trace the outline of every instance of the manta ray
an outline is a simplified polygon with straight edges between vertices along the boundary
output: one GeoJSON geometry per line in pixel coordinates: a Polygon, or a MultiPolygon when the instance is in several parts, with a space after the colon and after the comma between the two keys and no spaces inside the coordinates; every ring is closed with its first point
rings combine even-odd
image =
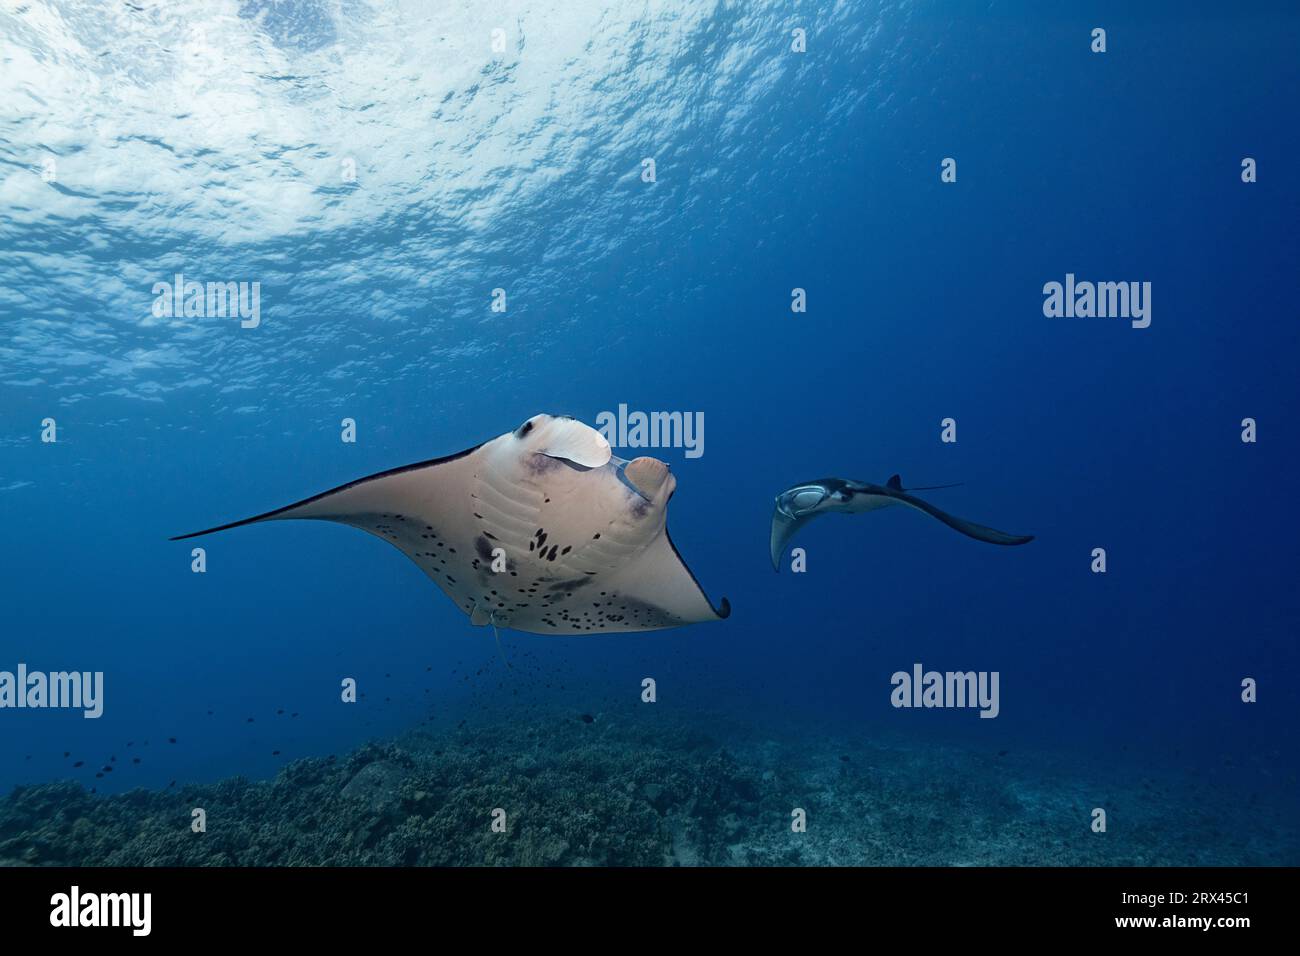
{"type": "Polygon", "coordinates": [[[928,486],[909,489],[903,488],[900,476],[894,474],[884,486],[836,478],[818,479],[793,486],[776,497],[771,527],[770,548],[773,567],[779,572],[779,561],[785,549],[797,531],[816,517],[830,513],[858,514],[897,504],[904,504],[930,515],[957,531],[978,540],[1001,545],[1021,545],[1033,540],[1033,536],[1009,534],[955,517],[912,495],[910,491],[944,489],[953,485],[928,486]]]}
{"type": "Polygon", "coordinates": [[[383,471],[263,514],[170,539],[182,540],[254,523],[285,519],[320,519],[350,525],[391,543],[412,560],[476,624],[553,635],[646,631],[724,619],[731,613],[727,599],[715,608],[673,544],[666,526],[667,506],[677,484],[666,463],[646,456],[628,462],[613,455],[608,441],[596,430],[571,418],[539,414],[515,429],[460,453],[383,471]]]}

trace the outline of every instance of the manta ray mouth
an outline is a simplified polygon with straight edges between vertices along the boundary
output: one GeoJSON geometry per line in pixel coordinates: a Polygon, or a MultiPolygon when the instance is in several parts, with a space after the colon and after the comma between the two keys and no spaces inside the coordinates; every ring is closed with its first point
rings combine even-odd
{"type": "Polygon", "coordinates": [[[579,472],[590,472],[594,467],[584,465],[567,458],[543,453],[538,453],[541,457],[549,459],[567,466],[573,470],[579,472]]]}

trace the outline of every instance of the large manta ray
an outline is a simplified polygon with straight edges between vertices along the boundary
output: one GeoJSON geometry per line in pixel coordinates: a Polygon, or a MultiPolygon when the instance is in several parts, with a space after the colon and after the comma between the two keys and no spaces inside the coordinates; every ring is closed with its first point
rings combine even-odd
{"type": "Polygon", "coordinates": [[[673,545],[666,528],[666,509],[677,483],[665,463],[645,456],[629,462],[614,456],[601,433],[571,418],[542,415],[531,417],[517,429],[461,453],[381,472],[261,515],[170,539],[181,540],[258,522],[283,519],[324,519],[357,527],[393,544],[419,566],[476,625],[489,624],[542,634],[647,631],[727,618],[731,608],[725,597],[715,609],[673,545]]]}

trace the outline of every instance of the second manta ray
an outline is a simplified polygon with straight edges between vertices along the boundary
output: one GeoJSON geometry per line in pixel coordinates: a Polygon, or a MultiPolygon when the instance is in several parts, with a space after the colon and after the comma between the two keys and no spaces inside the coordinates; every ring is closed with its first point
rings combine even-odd
{"type": "Polygon", "coordinates": [[[899,475],[895,475],[884,485],[834,478],[821,479],[796,485],[777,496],[771,526],[770,546],[773,568],[778,571],[781,556],[796,532],[815,517],[830,513],[858,514],[897,504],[904,504],[930,515],[957,531],[978,540],[1001,545],[1021,545],[1033,540],[1033,536],[1009,534],[955,517],[913,496],[909,491],[928,490],[953,486],[930,486],[926,488],[903,489],[899,475]]]}
{"type": "Polygon", "coordinates": [[[646,631],[726,618],[731,610],[726,598],[714,608],[666,533],[666,508],[677,484],[665,463],[645,456],[629,462],[613,456],[608,442],[599,432],[570,418],[536,415],[514,430],[459,454],[402,467],[360,479],[268,513],[177,538],[189,538],[247,524],[280,519],[321,519],[351,525],[389,542],[413,560],[476,625],[489,624],[542,634],[646,631]]]}

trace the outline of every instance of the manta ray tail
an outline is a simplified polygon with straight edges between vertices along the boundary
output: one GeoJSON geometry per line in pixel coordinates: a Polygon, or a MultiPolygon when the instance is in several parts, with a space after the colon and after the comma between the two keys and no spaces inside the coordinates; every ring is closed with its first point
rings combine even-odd
{"type": "Polygon", "coordinates": [[[513,669],[511,664],[505,658],[501,643],[499,632],[495,620],[494,614],[489,617],[495,639],[497,652],[502,663],[509,669],[513,669]]]}

